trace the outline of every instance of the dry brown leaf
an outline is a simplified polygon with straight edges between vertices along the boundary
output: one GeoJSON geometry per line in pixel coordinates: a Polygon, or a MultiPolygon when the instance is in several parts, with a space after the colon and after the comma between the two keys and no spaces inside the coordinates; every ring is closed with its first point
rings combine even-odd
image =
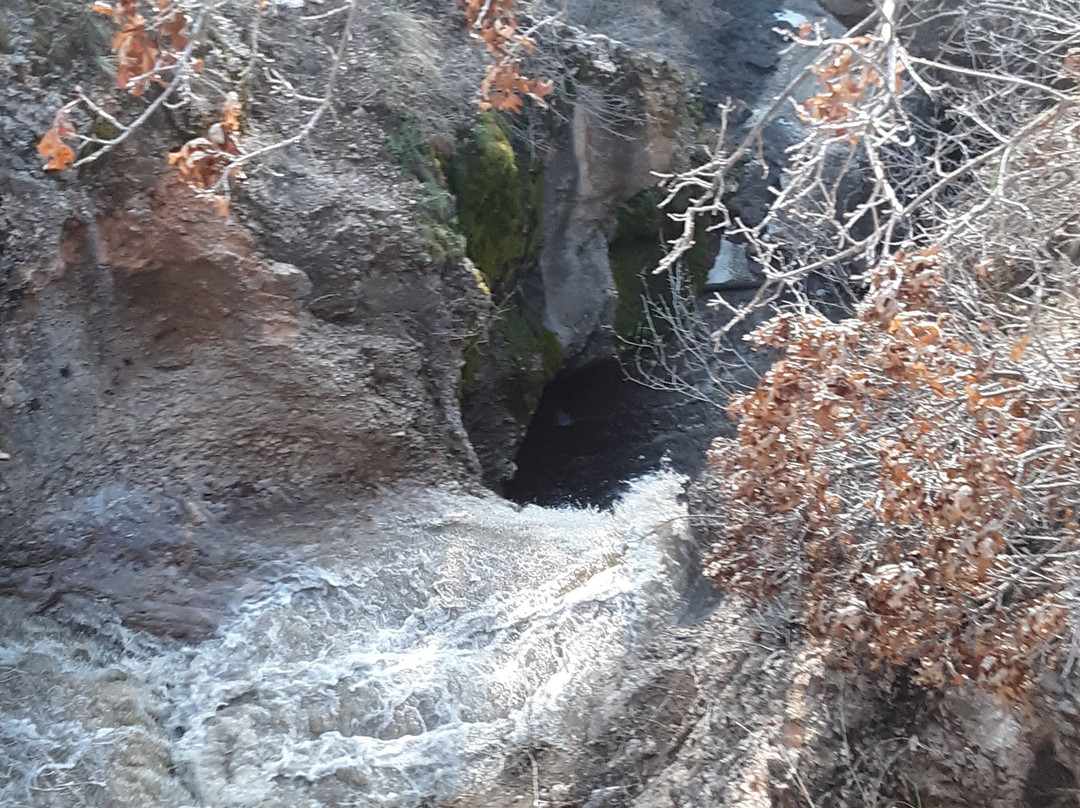
{"type": "Polygon", "coordinates": [[[65,110],[61,109],[57,113],[50,128],[37,144],[37,148],[40,156],[47,161],[44,168],[49,171],[62,171],[70,167],[75,158],[75,151],[65,141],[76,137],[76,131],[70,122],[65,110]]]}

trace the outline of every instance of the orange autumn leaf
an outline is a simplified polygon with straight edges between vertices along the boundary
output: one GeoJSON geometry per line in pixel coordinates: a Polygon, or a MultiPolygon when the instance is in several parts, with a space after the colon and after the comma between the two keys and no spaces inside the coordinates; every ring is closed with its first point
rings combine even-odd
{"type": "Polygon", "coordinates": [[[44,167],[46,170],[59,171],[67,169],[74,160],[75,153],[72,148],[61,141],[55,130],[50,129],[38,144],[38,150],[41,157],[46,158],[47,162],[44,167]]]}
{"type": "Polygon", "coordinates": [[[483,112],[489,109],[517,113],[523,111],[524,97],[528,96],[544,107],[544,97],[552,92],[553,86],[550,82],[524,77],[521,72],[520,53],[533,54],[535,41],[519,32],[515,12],[515,0],[460,0],[466,14],[468,27],[476,41],[484,43],[487,52],[495,59],[487,68],[485,77],[481,84],[478,105],[483,112]]]}
{"type": "Polygon", "coordinates": [[[188,22],[186,17],[172,0],[158,0],[158,9],[163,18],[162,22],[158,26],[158,32],[167,37],[171,49],[175,51],[181,51],[187,46],[189,39],[183,32],[188,22]]]}
{"type": "Polygon", "coordinates": [[[223,124],[233,133],[239,132],[240,127],[240,117],[242,113],[242,105],[238,97],[235,93],[229,93],[224,104],[224,109],[223,124]]]}
{"type": "Polygon", "coordinates": [[[148,26],[147,21],[139,11],[137,0],[118,0],[114,5],[99,1],[92,6],[92,11],[111,17],[118,28],[113,36],[111,47],[117,58],[116,74],[118,88],[127,90],[134,96],[142,96],[151,81],[164,83],[157,73],[159,68],[175,63],[176,58],[174,52],[187,46],[190,41],[184,33],[189,22],[173,0],[158,0],[158,17],[154,26],[148,26]]]}
{"type": "Polygon", "coordinates": [[[210,126],[205,137],[200,137],[190,140],[168,155],[168,163],[175,167],[184,181],[214,204],[224,217],[228,212],[228,191],[226,181],[227,177],[243,178],[241,168],[233,163],[242,153],[238,130],[242,106],[236,94],[229,92],[224,105],[223,120],[210,126]]]}
{"type": "Polygon", "coordinates": [[[530,96],[539,101],[551,93],[554,88],[554,84],[549,80],[542,80],[534,79],[531,83],[529,92],[530,96]]]}
{"type": "Polygon", "coordinates": [[[65,111],[61,109],[57,114],[51,127],[37,144],[39,155],[47,161],[44,168],[50,171],[62,171],[70,167],[75,158],[75,152],[64,140],[76,137],[76,131],[69,121],[65,111]]]}

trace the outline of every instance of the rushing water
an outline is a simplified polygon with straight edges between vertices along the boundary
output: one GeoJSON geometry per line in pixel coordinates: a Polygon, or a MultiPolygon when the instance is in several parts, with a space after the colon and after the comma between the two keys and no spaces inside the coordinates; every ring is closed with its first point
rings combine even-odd
{"type": "Polygon", "coordinates": [[[529,507],[442,491],[387,495],[357,518],[329,520],[282,546],[276,560],[236,603],[213,637],[195,645],[167,641],[94,614],[36,616],[17,598],[0,602],[0,806],[281,808],[435,805],[490,790],[514,750],[576,747],[595,732],[608,700],[634,665],[634,648],[678,621],[691,571],[679,476],[661,473],[641,480],[610,511],[529,507]]]}

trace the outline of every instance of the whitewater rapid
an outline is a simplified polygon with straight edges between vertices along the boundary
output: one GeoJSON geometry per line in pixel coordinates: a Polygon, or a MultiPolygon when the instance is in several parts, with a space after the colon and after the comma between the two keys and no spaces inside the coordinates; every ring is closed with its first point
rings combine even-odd
{"type": "Polygon", "coordinates": [[[119,624],[108,612],[36,613],[16,597],[0,601],[0,806],[29,807],[306,808],[470,804],[470,795],[491,794],[510,758],[536,748],[574,750],[601,731],[616,696],[638,672],[637,649],[679,622],[695,570],[680,476],[659,472],[637,481],[612,509],[542,508],[441,490],[385,493],[358,513],[291,529],[288,542],[267,536],[275,551],[254,582],[244,585],[215,633],[197,644],[169,640],[119,624]]]}

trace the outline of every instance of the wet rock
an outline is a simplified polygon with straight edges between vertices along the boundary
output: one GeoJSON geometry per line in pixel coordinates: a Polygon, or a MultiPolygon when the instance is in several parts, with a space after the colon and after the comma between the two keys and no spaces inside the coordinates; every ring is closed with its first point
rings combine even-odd
{"type": "Polygon", "coordinates": [[[705,291],[726,291],[758,288],[763,280],[763,275],[747,255],[746,244],[737,244],[725,238],[721,240],[720,249],[709,272],[705,287],[705,291]]]}
{"type": "Polygon", "coordinates": [[[683,76],[671,66],[632,51],[606,37],[575,37],[567,44],[581,84],[571,119],[555,136],[556,145],[545,165],[543,196],[544,218],[543,246],[539,260],[544,326],[556,334],[564,350],[564,368],[573,369],[610,357],[614,347],[611,330],[617,299],[608,253],[608,238],[618,206],[635,194],[656,184],[655,173],[668,173],[685,158],[688,122],[686,107],[688,96],[683,76]]]}

